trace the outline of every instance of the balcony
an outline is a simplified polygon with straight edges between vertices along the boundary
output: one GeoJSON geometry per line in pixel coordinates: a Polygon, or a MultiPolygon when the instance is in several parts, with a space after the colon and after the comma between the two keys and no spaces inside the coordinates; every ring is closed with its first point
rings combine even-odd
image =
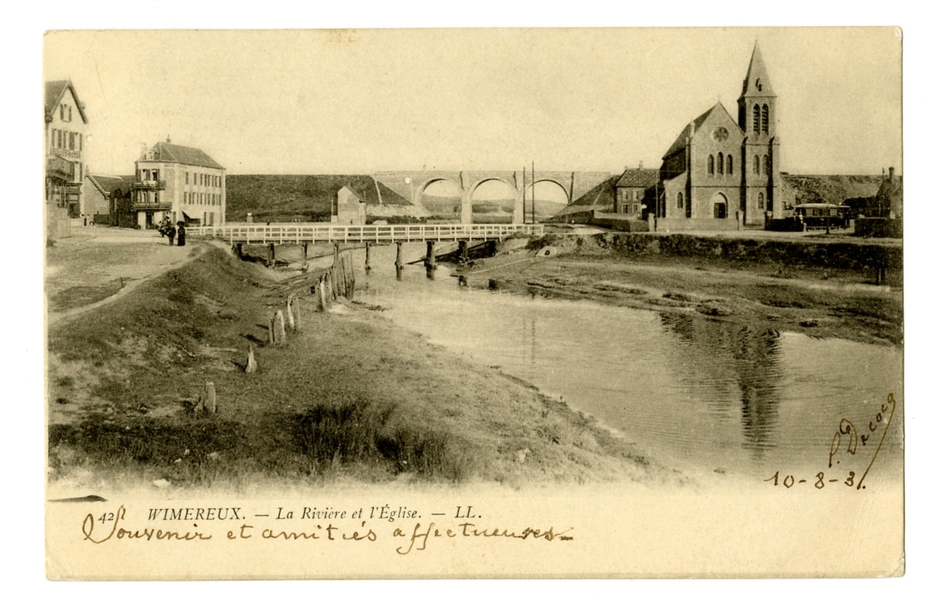
{"type": "Polygon", "coordinates": [[[135,181],[132,185],[132,189],[137,190],[163,190],[166,188],[166,184],[165,180],[149,180],[147,181],[135,181]]]}
{"type": "Polygon", "coordinates": [[[131,210],[142,211],[170,211],[172,207],[172,202],[131,202],[131,210]]]}
{"type": "Polygon", "coordinates": [[[81,151],[62,148],[50,148],[50,154],[51,154],[71,159],[81,159],[81,151]]]}
{"type": "Polygon", "coordinates": [[[75,167],[73,163],[59,156],[49,156],[47,166],[47,176],[68,181],[72,181],[75,176],[75,167]]]}

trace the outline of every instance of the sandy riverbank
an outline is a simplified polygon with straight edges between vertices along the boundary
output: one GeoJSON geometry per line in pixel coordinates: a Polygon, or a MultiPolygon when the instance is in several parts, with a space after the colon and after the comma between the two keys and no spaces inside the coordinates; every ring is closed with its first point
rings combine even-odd
{"type": "MultiPolygon", "coordinates": [[[[234,491],[291,483],[364,482],[488,482],[516,487],[541,482],[571,483],[620,481],[681,483],[684,477],[644,459],[631,441],[619,439],[584,416],[491,368],[478,366],[434,346],[363,306],[342,304],[329,313],[317,313],[313,296],[302,296],[302,328],[282,347],[267,345],[267,317],[287,300],[273,270],[238,260],[215,247],[79,318],[50,324],[48,351],[50,481],[76,489],[89,485],[206,487],[234,491]],[[219,409],[215,416],[197,416],[191,409],[205,383],[215,383],[219,409]],[[260,370],[252,375],[242,372],[248,349],[253,347],[260,370]]],[[[57,293],[68,295],[70,287],[60,285],[57,293]]]]}
{"type": "Polygon", "coordinates": [[[542,241],[508,243],[496,257],[476,261],[458,270],[472,287],[490,287],[514,293],[574,299],[582,298],[609,305],[695,315],[739,323],[759,329],[800,332],[809,335],[899,346],[903,343],[903,289],[892,285],[875,285],[863,271],[796,264],[790,266],[772,262],[729,261],[721,257],[671,256],[667,254],[634,255],[618,250],[618,245],[600,236],[579,236],[559,235],[542,241]],[[538,257],[541,246],[555,249],[550,257],[538,257]]]}

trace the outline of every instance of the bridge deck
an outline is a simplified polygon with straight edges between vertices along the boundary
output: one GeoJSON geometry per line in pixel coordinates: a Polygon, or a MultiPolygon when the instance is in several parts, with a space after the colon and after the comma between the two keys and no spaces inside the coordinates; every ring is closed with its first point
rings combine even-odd
{"type": "Polygon", "coordinates": [[[541,236],[544,232],[544,225],[504,224],[458,224],[370,225],[298,224],[275,224],[267,225],[247,224],[189,227],[188,234],[200,238],[211,238],[225,240],[231,243],[277,243],[363,242],[382,243],[423,241],[450,241],[498,239],[519,235],[541,236]]]}

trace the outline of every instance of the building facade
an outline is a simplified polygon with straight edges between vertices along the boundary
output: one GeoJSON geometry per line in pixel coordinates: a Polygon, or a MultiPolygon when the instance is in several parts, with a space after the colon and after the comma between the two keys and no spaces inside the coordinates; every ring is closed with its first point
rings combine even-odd
{"type": "Polygon", "coordinates": [[[348,185],[342,187],[338,190],[336,202],[331,213],[331,222],[347,225],[365,225],[367,217],[366,207],[366,203],[360,195],[352,188],[348,185]]]}
{"type": "Polygon", "coordinates": [[[224,223],[226,211],[226,169],[200,149],[172,144],[169,138],[144,151],[135,164],[135,179],[132,186],[131,210],[134,224],[141,228],[156,228],[166,216],[175,223],[182,221],[190,225],[215,225],[224,223]]]}
{"type": "Polygon", "coordinates": [[[659,182],[659,169],[644,169],[642,163],[638,169],[626,169],[615,185],[614,213],[637,215],[641,218],[646,218],[646,213],[649,209],[648,200],[656,197],[656,193],[659,182]]]}
{"type": "Polygon", "coordinates": [[[688,124],[663,156],[660,172],[660,193],[653,206],[657,218],[666,220],[663,225],[668,229],[715,229],[748,226],[765,227],[770,219],[781,217],[783,209],[779,154],[777,95],[771,85],[761,51],[756,43],[738,101],[738,123],[719,102],[688,124]]]}
{"type": "Polygon", "coordinates": [[[84,108],[74,87],[69,80],[45,82],[45,137],[46,159],[45,187],[48,234],[51,238],[59,237],[64,234],[72,219],[79,219],[83,216],[82,203],[82,184],[86,169],[83,154],[85,128],[88,123],[84,108]]]}

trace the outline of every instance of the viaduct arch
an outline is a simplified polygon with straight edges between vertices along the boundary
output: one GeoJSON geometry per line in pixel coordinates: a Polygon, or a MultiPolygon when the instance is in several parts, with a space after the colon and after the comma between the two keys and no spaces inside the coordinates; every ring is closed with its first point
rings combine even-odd
{"type": "MultiPolygon", "coordinates": [[[[398,171],[380,172],[373,174],[376,179],[418,206],[422,206],[422,198],[426,187],[437,181],[448,181],[456,184],[461,193],[461,223],[470,225],[473,221],[472,204],[473,193],[480,185],[488,181],[499,181],[508,185],[514,199],[513,224],[522,224],[524,220],[524,199],[530,200],[530,193],[532,184],[530,172],[516,171],[455,171],[421,170],[419,171],[398,171]]],[[[569,203],[611,177],[610,172],[552,171],[539,171],[534,174],[534,183],[551,182],[561,187],[569,203]]]]}

